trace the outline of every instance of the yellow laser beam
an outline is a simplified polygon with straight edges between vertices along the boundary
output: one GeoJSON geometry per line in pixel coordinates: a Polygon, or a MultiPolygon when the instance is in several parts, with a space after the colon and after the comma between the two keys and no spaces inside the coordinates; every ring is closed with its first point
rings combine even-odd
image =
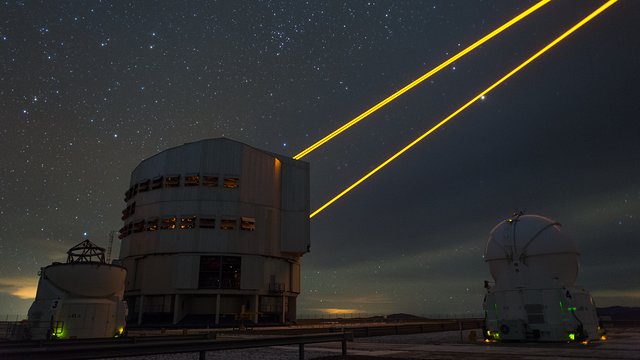
{"type": "Polygon", "coordinates": [[[382,163],[334,197],[309,215],[312,218],[370,177],[397,158],[412,147],[435,131],[475,102],[498,86],[540,56],[581,27],[619,0],[610,0],[590,14],[561,35],[537,52],[483,91],[456,110],[426,132],[421,135],[382,163]]]}
{"type": "Polygon", "coordinates": [[[293,159],[299,160],[314,150],[370,115],[387,104],[411,89],[449,65],[516,23],[540,8],[552,0],[542,0],[501,26],[491,32],[482,38],[439,65],[372,107],[323,138],[293,157],[293,159]]]}

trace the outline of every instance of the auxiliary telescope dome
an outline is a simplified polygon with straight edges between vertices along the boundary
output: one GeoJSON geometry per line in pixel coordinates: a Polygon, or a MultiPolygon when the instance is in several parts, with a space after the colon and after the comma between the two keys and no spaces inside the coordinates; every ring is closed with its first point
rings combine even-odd
{"type": "Polygon", "coordinates": [[[572,286],[575,282],[579,268],[579,253],[573,239],[563,232],[559,223],[545,217],[537,215],[524,215],[517,213],[510,218],[501,222],[491,230],[487,244],[484,257],[489,266],[492,277],[496,281],[507,272],[516,271],[524,267],[557,279],[567,286],[572,286]]]}

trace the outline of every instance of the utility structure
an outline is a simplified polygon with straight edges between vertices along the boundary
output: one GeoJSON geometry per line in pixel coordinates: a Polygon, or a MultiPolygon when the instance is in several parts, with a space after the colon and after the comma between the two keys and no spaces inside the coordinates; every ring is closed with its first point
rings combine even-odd
{"type": "Polygon", "coordinates": [[[579,252],[573,239],[563,232],[559,223],[543,216],[535,215],[524,215],[520,212],[500,223],[491,231],[487,244],[484,257],[489,266],[495,285],[485,281],[486,294],[484,302],[485,324],[484,334],[486,340],[515,341],[586,341],[599,339],[604,336],[604,329],[600,326],[594,302],[588,290],[575,284],[579,269],[579,252]]]}
{"type": "Polygon", "coordinates": [[[97,246],[88,239],[67,250],[67,263],[54,263],[41,269],[35,301],[28,311],[28,325],[30,338],[36,340],[56,338],[94,338],[120,336],[124,331],[127,313],[127,306],[123,299],[126,270],[120,266],[105,263],[105,249],[97,246]]]}
{"type": "Polygon", "coordinates": [[[309,223],[309,164],[280,155],[260,150],[239,142],[223,138],[198,141],[171,148],[142,161],[132,172],[129,189],[125,193],[126,206],[122,214],[120,262],[128,269],[125,296],[130,308],[130,323],[149,324],[212,325],[242,321],[269,323],[285,323],[296,319],[296,298],[300,291],[300,259],[310,248],[309,223]]]}

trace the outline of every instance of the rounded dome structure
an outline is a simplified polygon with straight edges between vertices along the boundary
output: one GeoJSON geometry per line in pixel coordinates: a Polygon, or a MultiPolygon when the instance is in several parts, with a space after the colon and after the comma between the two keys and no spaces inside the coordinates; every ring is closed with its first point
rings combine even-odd
{"type": "Polygon", "coordinates": [[[71,294],[86,297],[105,297],[112,296],[123,293],[125,284],[126,270],[122,267],[115,265],[91,262],[78,263],[54,264],[44,268],[43,271],[48,280],[55,286],[71,294]]]}
{"type": "Polygon", "coordinates": [[[489,265],[491,274],[495,281],[509,272],[518,272],[523,268],[547,275],[560,281],[566,286],[573,286],[577,277],[579,266],[579,253],[573,239],[562,231],[560,224],[548,218],[537,215],[524,215],[518,213],[508,219],[501,222],[492,229],[487,244],[484,256],[485,260],[489,265]]]}

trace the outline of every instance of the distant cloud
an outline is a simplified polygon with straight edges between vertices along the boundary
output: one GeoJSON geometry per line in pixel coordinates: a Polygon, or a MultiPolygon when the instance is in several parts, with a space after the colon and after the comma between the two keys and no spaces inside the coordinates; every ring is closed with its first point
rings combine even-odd
{"type": "Polygon", "coordinates": [[[601,307],[610,306],[628,306],[635,307],[640,306],[640,289],[631,289],[627,290],[597,290],[592,292],[592,294],[595,299],[597,306],[601,307]]]}
{"type": "Polygon", "coordinates": [[[0,292],[8,294],[16,297],[20,299],[27,300],[34,299],[36,294],[38,278],[24,277],[16,277],[14,278],[0,278],[0,292]]]}

